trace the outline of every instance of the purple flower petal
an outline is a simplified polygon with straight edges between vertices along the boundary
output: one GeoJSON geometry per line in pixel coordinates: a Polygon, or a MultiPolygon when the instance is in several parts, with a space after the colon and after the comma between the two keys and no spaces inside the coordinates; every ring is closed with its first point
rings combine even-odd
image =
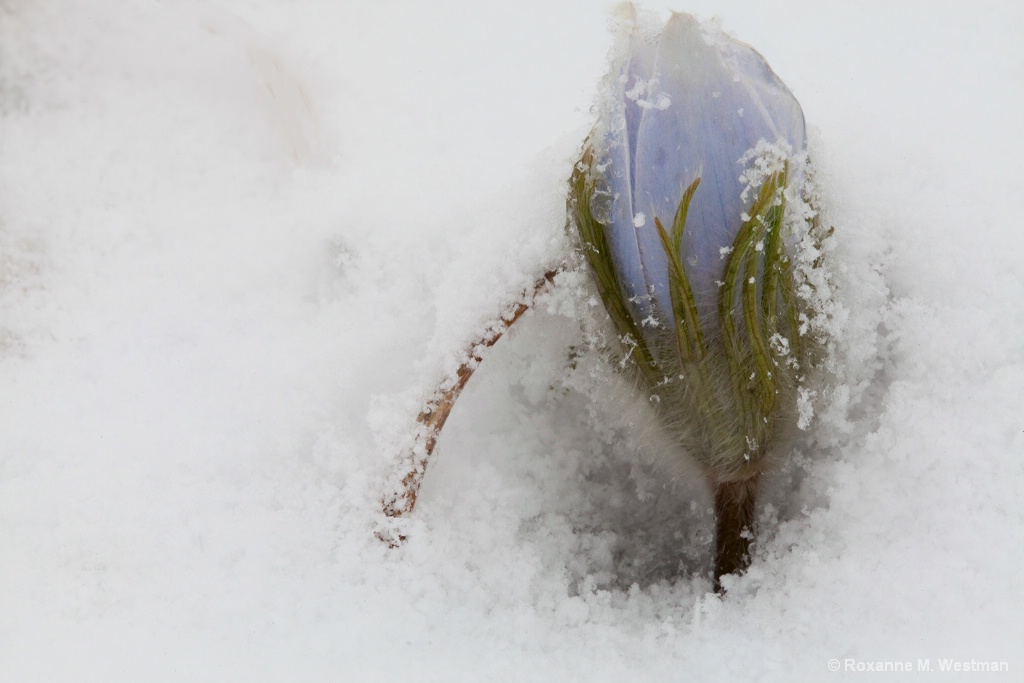
{"type": "Polygon", "coordinates": [[[668,292],[668,264],[653,222],[656,216],[669,231],[683,191],[699,175],[703,179],[690,207],[683,245],[683,259],[703,323],[708,331],[716,330],[717,283],[724,270],[720,250],[732,245],[752,198],[743,201],[740,158],[761,140],[786,143],[799,152],[805,147],[804,121],[800,105],[759,54],[750,47],[725,36],[707,37],[691,15],[673,14],[662,31],[651,64],[652,45],[633,33],[627,66],[623,68],[616,111],[601,113],[619,125],[610,127],[604,158],[609,164],[605,177],[613,197],[608,235],[615,262],[627,296],[634,298],[653,292],[653,308],[640,307],[642,317],[653,314],[667,324],[675,324],[668,292]]]}

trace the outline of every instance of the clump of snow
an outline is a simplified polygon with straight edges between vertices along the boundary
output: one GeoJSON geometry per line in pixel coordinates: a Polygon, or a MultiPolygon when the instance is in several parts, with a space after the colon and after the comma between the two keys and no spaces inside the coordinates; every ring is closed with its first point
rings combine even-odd
{"type": "Polygon", "coordinates": [[[873,9],[854,2],[727,7],[700,0],[685,9],[705,16],[721,11],[721,25],[762,52],[804,105],[826,225],[835,225],[835,288],[844,307],[841,373],[809,436],[764,486],[755,561],[723,599],[710,593],[710,498],[698,483],[667,480],[638,456],[655,447],[633,396],[587,338],[602,333],[584,276],[571,272],[487,354],[448,421],[403,548],[390,551],[373,537],[383,480],[423,397],[452,368],[481,327],[567,253],[563,195],[609,46],[606,9],[592,3],[280,3],[265,1],[147,3],[7,2],[0,12],[0,360],[0,679],[13,681],[308,680],[738,680],[828,680],[828,660],[1000,659],[1020,671],[1024,462],[1021,241],[1014,186],[1021,150],[1018,10],[1004,3],[873,9]]]}

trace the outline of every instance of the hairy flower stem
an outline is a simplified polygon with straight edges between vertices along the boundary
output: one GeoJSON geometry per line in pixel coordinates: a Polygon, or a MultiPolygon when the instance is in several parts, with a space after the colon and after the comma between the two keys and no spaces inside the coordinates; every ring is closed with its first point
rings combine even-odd
{"type": "Polygon", "coordinates": [[[750,547],[754,534],[754,517],[759,477],[755,476],[744,480],[718,483],[715,487],[716,540],[716,552],[714,576],[715,593],[725,593],[721,583],[721,578],[726,575],[740,573],[746,570],[750,563],[750,547]]]}

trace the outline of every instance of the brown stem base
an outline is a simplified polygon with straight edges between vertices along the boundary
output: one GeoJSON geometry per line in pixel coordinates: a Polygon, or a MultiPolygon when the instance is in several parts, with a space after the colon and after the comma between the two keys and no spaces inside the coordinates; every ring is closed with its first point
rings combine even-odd
{"type": "Polygon", "coordinates": [[[719,483],[715,488],[716,538],[716,554],[714,576],[715,593],[724,593],[720,579],[725,575],[743,573],[750,565],[750,547],[754,532],[754,518],[758,478],[754,477],[742,481],[719,483]]]}

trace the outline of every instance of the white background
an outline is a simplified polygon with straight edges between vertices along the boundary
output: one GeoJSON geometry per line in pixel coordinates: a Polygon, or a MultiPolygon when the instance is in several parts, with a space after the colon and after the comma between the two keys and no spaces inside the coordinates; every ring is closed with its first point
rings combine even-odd
{"type": "Polygon", "coordinates": [[[761,543],[753,567],[724,600],[710,594],[708,494],[636,463],[636,430],[568,367],[569,347],[580,342],[577,299],[557,296],[524,319],[489,355],[451,416],[404,549],[389,552],[373,538],[382,480],[421,399],[477,328],[568,249],[563,233],[565,180],[593,117],[590,110],[611,43],[607,2],[377,2],[6,0],[0,3],[0,681],[829,681],[828,658],[874,661],[948,658],[1009,661],[1007,681],[1022,674],[1024,633],[1024,271],[1020,181],[1024,142],[1024,12],[1011,2],[693,2],[683,7],[758,48],[803,104],[840,247],[853,353],[848,422],[835,421],[779,472],[763,496],[761,543]]]}

